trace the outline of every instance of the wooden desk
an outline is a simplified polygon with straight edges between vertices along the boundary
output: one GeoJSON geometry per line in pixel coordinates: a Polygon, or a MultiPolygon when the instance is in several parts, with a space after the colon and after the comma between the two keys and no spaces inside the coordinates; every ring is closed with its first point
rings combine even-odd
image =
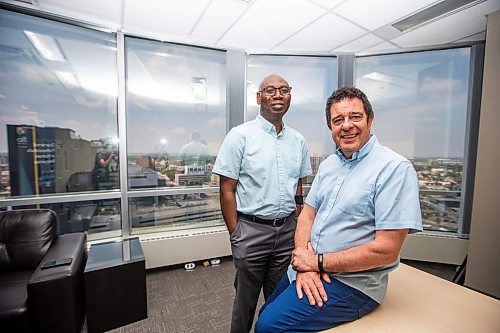
{"type": "Polygon", "coordinates": [[[387,295],[381,306],[371,313],[356,321],[349,323],[324,331],[330,333],[352,333],[367,332],[374,333],[378,332],[389,333],[473,333],[500,333],[500,301],[409,266],[402,263],[396,270],[390,273],[387,295]]]}

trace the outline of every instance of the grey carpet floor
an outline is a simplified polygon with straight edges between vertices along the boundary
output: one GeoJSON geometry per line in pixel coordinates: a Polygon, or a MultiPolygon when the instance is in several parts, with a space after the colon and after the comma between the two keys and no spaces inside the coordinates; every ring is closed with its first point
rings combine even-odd
{"type": "MultiPolygon", "coordinates": [[[[228,258],[222,258],[220,265],[204,267],[199,261],[193,271],[187,271],[181,266],[177,266],[147,271],[148,318],[144,320],[112,330],[113,333],[151,332],[182,333],[222,333],[229,332],[231,311],[234,294],[233,282],[235,270],[232,260],[228,258]]],[[[403,260],[405,263],[451,281],[457,266],[450,265],[403,260]]],[[[263,299],[261,294],[258,307],[262,305],[263,299]]]]}
{"type": "Polygon", "coordinates": [[[181,266],[172,267],[147,271],[148,318],[144,320],[116,329],[110,332],[151,332],[190,333],[201,332],[205,333],[216,332],[229,332],[230,317],[234,293],[233,282],[235,271],[231,258],[222,258],[220,265],[204,267],[199,261],[193,271],[187,271],[181,266]]]}

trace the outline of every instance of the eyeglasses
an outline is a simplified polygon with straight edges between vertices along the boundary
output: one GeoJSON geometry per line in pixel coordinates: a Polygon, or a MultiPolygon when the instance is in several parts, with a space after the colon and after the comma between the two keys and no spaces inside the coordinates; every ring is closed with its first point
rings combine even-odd
{"type": "Polygon", "coordinates": [[[265,92],[263,93],[267,96],[274,96],[276,93],[276,91],[279,91],[282,96],[289,95],[292,88],[293,87],[287,87],[285,86],[277,88],[276,87],[268,86],[259,91],[260,92],[265,92]]]}

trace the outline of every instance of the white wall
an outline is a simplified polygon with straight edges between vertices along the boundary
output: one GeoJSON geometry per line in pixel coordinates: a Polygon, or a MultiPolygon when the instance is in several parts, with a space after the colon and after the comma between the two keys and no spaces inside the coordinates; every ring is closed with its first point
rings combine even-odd
{"type": "Polygon", "coordinates": [[[500,136],[500,102],[499,98],[500,90],[500,10],[488,15],[486,39],[480,122],[473,204],[471,222],[468,257],[465,285],[500,299],[500,151],[498,147],[500,136]]]}

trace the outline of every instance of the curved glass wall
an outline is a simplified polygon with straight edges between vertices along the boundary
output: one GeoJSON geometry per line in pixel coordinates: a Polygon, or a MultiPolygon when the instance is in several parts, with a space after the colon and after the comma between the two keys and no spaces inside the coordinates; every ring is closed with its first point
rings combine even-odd
{"type": "Polygon", "coordinates": [[[469,95],[470,47],[453,49],[374,56],[369,56],[356,59],[355,81],[357,86],[365,92],[372,103],[375,115],[373,130],[381,143],[410,159],[418,173],[421,192],[420,197],[424,228],[433,231],[457,232],[459,227],[463,169],[464,163],[467,110],[469,95]]]}
{"type": "MultiPolygon", "coordinates": [[[[90,240],[134,234],[224,226],[220,212],[217,176],[211,173],[212,165],[227,131],[228,119],[253,119],[259,111],[255,98],[260,81],[272,72],[283,76],[293,86],[291,107],[284,119],[287,124],[303,134],[309,147],[314,173],[324,158],[333,153],[335,148],[325,121],[324,106],[327,98],[337,86],[337,57],[315,56],[255,55],[247,56],[246,109],[243,96],[231,101],[236,107],[227,108],[229,79],[240,82],[244,68],[237,68],[238,73],[228,73],[225,51],[162,42],[105,32],[4,10],[0,10],[0,209],[31,207],[50,207],[59,215],[59,233],[88,231],[90,240]],[[118,90],[118,74],[125,79],[124,91],[118,90]],[[125,59],[124,66],[117,66],[117,59],[125,59]],[[118,95],[124,103],[118,107],[118,95]],[[121,174],[120,166],[128,170],[121,174]]],[[[360,57],[355,59],[355,83],[368,95],[375,109],[374,132],[381,142],[410,159],[418,172],[421,188],[421,199],[425,230],[456,233],[460,228],[463,204],[465,152],[471,138],[467,137],[470,91],[471,47],[453,49],[360,57]]],[[[305,184],[312,182],[314,175],[305,179],[305,184]]]]}

